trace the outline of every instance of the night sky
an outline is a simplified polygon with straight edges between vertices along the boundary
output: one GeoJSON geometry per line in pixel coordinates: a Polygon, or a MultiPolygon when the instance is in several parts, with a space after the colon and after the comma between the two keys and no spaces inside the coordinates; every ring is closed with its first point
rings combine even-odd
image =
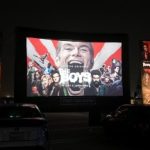
{"type": "Polygon", "coordinates": [[[119,0],[107,1],[105,0],[98,3],[94,3],[93,1],[80,4],[76,1],[71,1],[68,3],[64,1],[60,3],[61,2],[55,1],[39,1],[41,2],[33,1],[6,1],[0,5],[0,31],[3,35],[2,40],[2,51],[1,55],[2,67],[2,89],[1,96],[10,95],[14,96],[14,78],[16,75],[14,70],[15,66],[14,62],[15,58],[15,27],[29,27],[42,29],[53,30],[69,31],[78,32],[103,33],[124,33],[128,34],[129,40],[129,57],[130,63],[129,67],[130,73],[130,80],[131,96],[133,96],[136,86],[140,80],[140,48],[139,44],[140,40],[150,39],[150,32],[149,9],[149,5],[144,1],[138,0],[134,2],[127,0],[119,0]]]}

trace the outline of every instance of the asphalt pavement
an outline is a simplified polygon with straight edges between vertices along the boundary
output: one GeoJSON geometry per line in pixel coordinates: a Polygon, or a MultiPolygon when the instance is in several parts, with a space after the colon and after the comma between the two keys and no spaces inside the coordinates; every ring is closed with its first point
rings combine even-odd
{"type": "Polygon", "coordinates": [[[123,137],[125,136],[118,137],[114,135],[110,136],[106,135],[102,126],[101,125],[95,126],[89,126],[88,121],[88,117],[89,113],[87,112],[60,112],[58,113],[46,113],[46,116],[48,120],[49,124],[49,136],[50,150],[84,150],[82,149],[89,150],[134,150],[134,149],[138,150],[145,149],[148,143],[147,140],[142,140],[141,138],[135,137],[131,138],[130,136],[123,137]]]}

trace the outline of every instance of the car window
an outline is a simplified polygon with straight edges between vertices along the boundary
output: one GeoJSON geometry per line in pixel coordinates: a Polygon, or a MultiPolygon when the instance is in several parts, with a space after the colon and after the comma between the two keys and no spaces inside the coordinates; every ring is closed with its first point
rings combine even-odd
{"type": "Polygon", "coordinates": [[[6,107],[4,108],[0,108],[0,118],[18,118],[16,117],[21,118],[25,118],[36,117],[40,117],[42,116],[40,112],[35,108],[27,107],[6,107]]]}
{"type": "Polygon", "coordinates": [[[127,108],[122,110],[116,111],[116,112],[115,116],[123,119],[127,117],[128,108],[127,110],[127,108]]]}
{"type": "Polygon", "coordinates": [[[129,108],[128,106],[124,105],[119,107],[118,107],[116,111],[116,112],[119,111],[123,111],[129,108]]]}

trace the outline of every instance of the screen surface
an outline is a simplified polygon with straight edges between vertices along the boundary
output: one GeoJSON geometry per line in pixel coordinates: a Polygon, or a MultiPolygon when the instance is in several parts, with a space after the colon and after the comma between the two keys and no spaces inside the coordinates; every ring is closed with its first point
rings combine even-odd
{"type": "Polygon", "coordinates": [[[59,96],[123,96],[122,70],[122,42],[117,41],[113,42],[106,41],[100,41],[96,42],[92,41],[68,40],[61,40],[41,38],[26,37],[26,62],[27,70],[26,74],[27,78],[27,97],[32,97],[36,96],[40,97],[59,96]]]}

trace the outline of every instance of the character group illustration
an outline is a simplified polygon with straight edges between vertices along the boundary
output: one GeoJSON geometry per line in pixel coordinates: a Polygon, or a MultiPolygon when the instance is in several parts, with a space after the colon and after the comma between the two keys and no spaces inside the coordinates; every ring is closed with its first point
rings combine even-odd
{"type": "MultiPolygon", "coordinates": [[[[97,54],[95,56],[95,50],[92,43],[88,42],[68,41],[58,41],[55,49],[52,45],[47,52],[41,52],[37,53],[31,45],[29,41],[27,43],[27,95],[30,96],[123,96],[122,75],[122,71],[121,50],[121,44],[115,43],[117,44],[111,47],[113,43],[103,44],[103,50],[97,50],[97,54]],[[120,57],[114,57],[116,52],[120,57]]],[[[44,41],[47,47],[50,45],[44,41]]]]}

